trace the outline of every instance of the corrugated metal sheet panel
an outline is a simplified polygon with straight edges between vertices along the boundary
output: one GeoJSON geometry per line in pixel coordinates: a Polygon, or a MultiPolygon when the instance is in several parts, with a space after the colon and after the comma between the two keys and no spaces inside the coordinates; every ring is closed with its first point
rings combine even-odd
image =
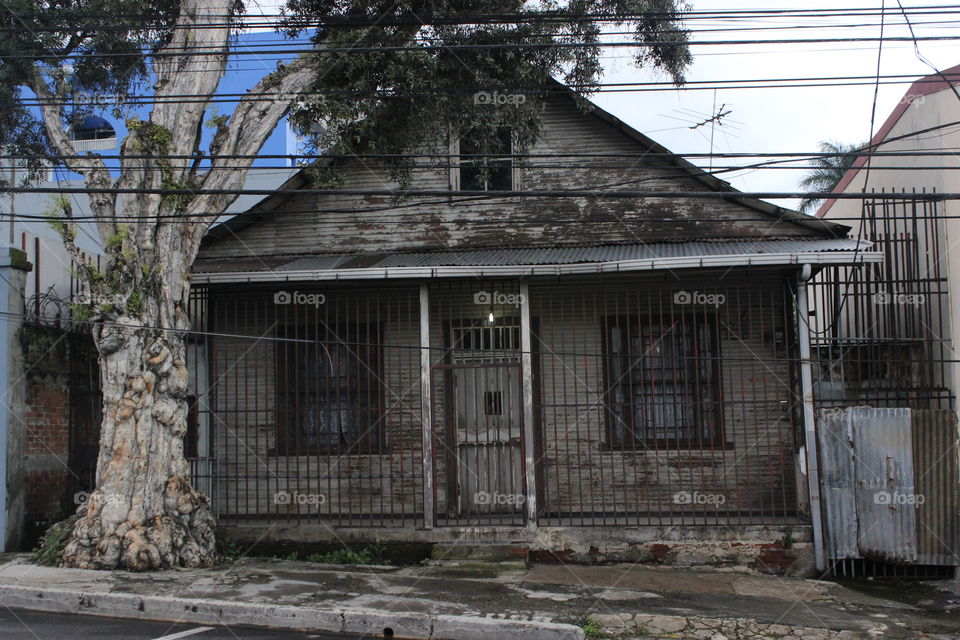
{"type": "MultiPolygon", "coordinates": [[[[291,258],[281,265],[264,263],[258,268],[249,269],[250,259],[243,261],[250,271],[263,270],[300,271],[340,269],[459,266],[536,265],[615,262],[615,261],[708,256],[731,256],[840,251],[867,250],[871,244],[853,239],[818,239],[814,240],[780,240],[671,243],[651,243],[581,247],[542,247],[457,251],[374,254],[331,254],[291,258]]],[[[224,263],[199,262],[196,272],[225,271],[224,263]]]]}
{"type": "Polygon", "coordinates": [[[902,408],[849,407],[819,410],[817,414],[825,508],[827,519],[829,557],[834,560],[865,558],[897,564],[958,566],[960,545],[960,487],[958,483],[958,448],[957,416],[955,410],[914,410],[902,408]]]}
{"type": "Polygon", "coordinates": [[[824,506],[826,514],[828,549],[828,556],[835,560],[860,558],[857,542],[857,519],[855,493],[853,440],[851,418],[846,409],[820,409],[817,415],[818,436],[820,447],[824,506]]]}
{"type": "Polygon", "coordinates": [[[911,410],[907,408],[886,408],[855,407],[847,409],[851,417],[855,458],[856,501],[859,518],[858,546],[863,557],[876,560],[906,563],[917,563],[916,512],[916,497],[911,428],[911,410]]]}
{"type": "Polygon", "coordinates": [[[916,474],[916,490],[923,500],[917,509],[918,526],[918,560],[920,564],[954,566],[958,564],[958,553],[960,549],[960,501],[958,497],[957,421],[956,412],[952,410],[913,410],[913,449],[916,474]]]}

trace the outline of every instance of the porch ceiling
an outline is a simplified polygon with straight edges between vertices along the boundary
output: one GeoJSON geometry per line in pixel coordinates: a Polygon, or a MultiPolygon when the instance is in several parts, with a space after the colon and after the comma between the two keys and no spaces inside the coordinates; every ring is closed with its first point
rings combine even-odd
{"type": "Polygon", "coordinates": [[[844,264],[882,261],[882,253],[870,251],[871,243],[854,239],[811,239],[807,240],[777,240],[670,243],[646,243],[581,247],[541,247],[410,253],[346,254],[276,257],[261,260],[255,257],[202,261],[196,263],[193,277],[194,283],[363,279],[554,275],[640,271],[670,269],[795,264],[844,264]]]}

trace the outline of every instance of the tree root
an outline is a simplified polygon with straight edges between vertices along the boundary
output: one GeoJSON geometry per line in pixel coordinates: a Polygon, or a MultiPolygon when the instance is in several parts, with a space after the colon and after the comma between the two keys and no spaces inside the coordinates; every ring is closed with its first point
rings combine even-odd
{"type": "Polygon", "coordinates": [[[183,567],[211,567],[215,559],[214,520],[207,497],[192,488],[187,480],[181,476],[172,476],[167,484],[164,502],[164,512],[140,521],[127,520],[114,527],[104,527],[102,516],[102,502],[94,492],[86,509],[75,525],[69,541],[60,556],[60,566],[104,570],[123,568],[135,571],[144,571],[183,567]]]}

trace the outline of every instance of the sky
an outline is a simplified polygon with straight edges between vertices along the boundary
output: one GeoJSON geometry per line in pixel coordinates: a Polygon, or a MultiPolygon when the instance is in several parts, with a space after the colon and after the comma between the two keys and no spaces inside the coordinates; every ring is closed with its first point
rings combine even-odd
{"type": "MultiPolygon", "coordinates": [[[[710,150],[710,127],[688,128],[716,112],[723,105],[732,112],[724,118],[730,124],[715,127],[713,144],[716,152],[813,152],[824,139],[856,144],[870,139],[874,84],[858,86],[748,89],[665,91],[638,93],[600,93],[592,100],[677,154],[706,153],[710,150]]],[[[878,42],[857,43],[717,45],[692,47],[694,62],[686,78],[691,81],[703,80],[851,76],[876,76],[878,57],[878,42]]],[[[878,37],[879,26],[827,28],[826,23],[878,23],[875,17],[802,19],[792,17],[774,21],[767,18],[755,21],[756,26],[816,24],[822,27],[777,31],[735,32],[695,35],[699,39],[754,39],[842,37],[878,37]]],[[[855,0],[772,3],[746,0],[700,0],[693,3],[695,11],[743,9],[787,9],[880,8],[881,2],[859,2],[855,0]]],[[[805,170],[753,170],[719,176],[740,190],[794,192],[805,170]]],[[[880,74],[912,74],[919,77],[933,72],[917,58],[911,42],[885,42],[880,55],[880,74]]],[[[621,58],[607,61],[606,83],[651,81],[664,79],[621,58]]],[[[960,49],[955,42],[920,41],[920,52],[941,70],[960,64],[960,49]]],[[[875,129],[879,128],[907,91],[909,83],[880,86],[876,109],[875,129]]],[[[960,22],[956,24],[914,26],[917,36],[957,36],[960,22]]],[[[901,14],[889,15],[885,35],[896,37],[910,36],[901,14]]],[[[937,5],[929,1],[905,0],[906,8],[937,5]]],[[[935,18],[919,18],[911,21],[960,20],[960,14],[935,18]]],[[[781,200],[776,203],[794,207],[796,201],[781,200]]],[[[709,28],[730,26],[717,20],[709,28]]],[[[896,8],[896,2],[887,2],[885,6],[896,8]]],[[[708,161],[692,159],[701,166],[708,161]]],[[[698,20],[696,27],[709,27],[698,20]]]]}
{"type": "MultiPolygon", "coordinates": [[[[875,85],[866,79],[861,86],[700,90],[667,88],[644,92],[601,92],[591,97],[594,102],[677,154],[708,153],[712,149],[717,152],[766,153],[806,153],[818,151],[821,140],[858,143],[870,140],[875,85]],[[730,111],[720,126],[689,128],[721,110],[730,111]]],[[[686,76],[688,81],[744,80],[840,76],[877,76],[878,42],[774,44],[692,45],[693,64],[686,76]]],[[[849,38],[875,38],[881,35],[878,16],[799,18],[795,15],[773,19],[691,21],[693,29],[718,29],[734,27],[799,27],[773,30],[694,33],[694,40],[849,38]]],[[[725,11],[759,9],[888,9],[884,36],[909,38],[910,34],[896,0],[823,0],[692,0],[692,11],[725,11]]],[[[881,75],[911,75],[901,83],[880,85],[875,108],[874,130],[880,127],[914,80],[933,71],[917,57],[912,42],[885,42],[878,56],[881,75]]],[[[718,175],[742,191],[794,192],[807,169],[756,169],[718,175]]],[[[604,50],[605,83],[664,81],[665,76],[649,69],[637,69],[625,48],[604,50]]],[[[960,12],[952,15],[911,17],[916,36],[960,36],[960,12]]],[[[921,41],[920,52],[940,70],[960,64],[960,49],[955,42],[921,41]]],[[[275,14],[284,2],[280,0],[248,1],[248,15],[275,14]]],[[[900,0],[905,9],[939,6],[931,0],[900,0]]],[[[694,163],[709,169],[709,159],[690,158],[694,163]]],[[[772,200],[793,209],[798,200],[772,200]]]]}

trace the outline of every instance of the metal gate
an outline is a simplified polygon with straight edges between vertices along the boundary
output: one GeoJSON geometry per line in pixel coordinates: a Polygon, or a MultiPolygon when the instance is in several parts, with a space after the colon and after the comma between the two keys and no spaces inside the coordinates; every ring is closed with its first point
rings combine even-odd
{"type": "Polygon", "coordinates": [[[828,531],[828,555],[833,562],[859,559],[902,565],[956,566],[958,543],[957,427],[956,413],[951,410],[914,410],[907,408],[848,407],[818,410],[818,430],[823,472],[824,498],[828,531]]]}
{"type": "Polygon", "coordinates": [[[522,524],[525,511],[525,487],[523,479],[522,409],[519,318],[501,318],[496,324],[479,320],[462,320],[450,322],[447,327],[448,339],[447,361],[434,368],[434,386],[440,381],[444,393],[435,396],[437,402],[442,404],[434,414],[443,417],[442,426],[445,475],[445,510],[437,524],[495,523],[500,524],[522,524]]]}

